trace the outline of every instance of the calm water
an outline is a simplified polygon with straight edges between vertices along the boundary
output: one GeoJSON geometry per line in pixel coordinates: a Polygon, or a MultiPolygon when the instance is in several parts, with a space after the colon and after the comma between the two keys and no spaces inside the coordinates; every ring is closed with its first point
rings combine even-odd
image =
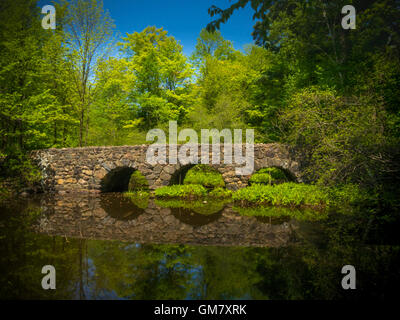
{"type": "Polygon", "coordinates": [[[393,299],[398,297],[397,289],[400,283],[400,249],[398,236],[399,224],[398,219],[366,210],[352,210],[344,208],[339,212],[321,213],[274,208],[252,209],[240,209],[224,202],[198,203],[165,202],[143,199],[133,202],[117,194],[105,194],[100,196],[48,197],[44,196],[15,200],[0,207],[0,298],[35,299],[366,299],[393,299]],[[341,268],[346,264],[355,265],[357,290],[344,290],[341,286],[341,268]],[[42,267],[49,264],[56,268],[56,290],[41,289],[42,267]]]}

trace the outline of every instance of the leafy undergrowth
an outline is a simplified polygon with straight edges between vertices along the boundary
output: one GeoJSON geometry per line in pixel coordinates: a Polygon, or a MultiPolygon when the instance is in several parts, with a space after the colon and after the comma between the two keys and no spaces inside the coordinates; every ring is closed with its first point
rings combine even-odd
{"type": "Polygon", "coordinates": [[[299,184],[290,182],[276,185],[267,185],[255,184],[245,188],[237,190],[233,195],[233,199],[237,204],[244,205],[268,205],[294,207],[304,207],[323,208],[330,204],[330,198],[325,189],[319,186],[313,185],[299,184]]]}
{"type": "Polygon", "coordinates": [[[220,187],[219,187],[212,190],[208,193],[208,197],[212,198],[223,199],[231,198],[233,193],[231,190],[220,187]]]}
{"type": "Polygon", "coordinates": [[[286,175],[281,169],[273,167],[269,167],[271,168],[264,168],[259,170],[250,177],[249,182],[251,184],[275,184],[287,182],[289,181],[289,179],[286,175]]]}
{"type": "Polygon", "coordinates": [[[210,166],[206,165],[199,164],[190,169],[186,174],[185,178],[183,182],[184,185],[190,185],[192,184],[201,185],[207,188],[212,188],[225,187],[225,183],[223,179],[221,174],[216,170],[210,166]]]}
{"type": "Polygon", "coordinates": [[[155,190],[155,196],[161,198],[171,198],[192,199],[197,199],[205,197],[207,194],[207,190],[204,186],[197,184],[188,184],[184,185],[175,185],[162,187],[155,190]]]}
{"type": "Polygon", "coordinates": [[[360,204],[369,198],[368,194],[356,185],[349,184],[333,188],[323,187],[323,186],[303,184],[290,182],[276,185],[267,185],[255,184],[245,188],[237,190],[232,197],[235,203],[242,206],[266,205],[301,208],[306,207],[317,209],[323,209],[327,207],[352,206],[360,204]]]}
{"type": "Polygon", "coordinates": [[[138,169],[131,174],[131,176],[129,182],[128,190],[131,192],[137,191],[140,190],[147,190],[149,189],[149,185],[147,180],[138,169]]]}

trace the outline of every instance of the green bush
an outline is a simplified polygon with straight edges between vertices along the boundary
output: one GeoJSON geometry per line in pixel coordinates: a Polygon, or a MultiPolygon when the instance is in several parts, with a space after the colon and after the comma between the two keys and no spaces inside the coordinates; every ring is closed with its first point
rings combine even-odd
{"type": "Polygon", "coordinates": [[[222,175],[216,170],[210,166],[206,165],[199,164],[190,169],[186,174],[185,178],[183,182],[186,185],[192,184],[201,185],[207,188],[211,188],[224,187],[225,183],[223,180],[222,175]]]}
{"type": "Polygon", "coordinates": [[[142,175],[140,171],[137,170],[132,173],[132,174],[129,181],[128,190],[131,191],[147,190],[149,189],[149,185],[147,179],[142,175]]]}
{"type": "Polygon", "coordinates": [[[299,184],[290,182],[277,185],[266,185],[256,184],[236,191],[233,195],[233,200],[243,204],[268,204],[282,206],[301,207],[299,206],[324,207],[330,203],[329,195],[324,188],[313,185],[299,184]]]}
{"type": "Polygon", "coordinates": [[[187,184],[185,185],[175,185],[162,187],[155,190],[155,196],[162,198],[189,198],[191,199],[204,197],[207,195],[207,191],[202,185],[194,184],[187,184]]]}
{"type": "Polygon", "coordinates": [[[286,182],[289,180],[285,173],[280,169],[278,168],[273,167],[269,168],[264,168],[259,170],[250,177],[249,182],[252,184],[274,184],[286,182]]]}
{"type": "Polygon", "coordinates": [[[344,204],[355,205],[363,202],[367,200],[373,198],[365,190],[361,189],[358,185],[354,184],[346,184],[329,189],[329,195],[332,202],[336,205],[340,205],[344,204]]]}
{"type": "Polygon", "coordinates": [[[272,182],[272,178],[270,174],[266,173],[255,173],[250,177],[249,182],[252,184],[271,184],[272,182]]]}
{"type": "Polygon", "coordinates": [[[148,207],[149,197],[150,199],[150,193],[147,191],[128,191],[130,192],[126,192],[123,194],[125,197],[130,199],[134,205],[138,207],[138,208],[145,209],[148,207]]]}

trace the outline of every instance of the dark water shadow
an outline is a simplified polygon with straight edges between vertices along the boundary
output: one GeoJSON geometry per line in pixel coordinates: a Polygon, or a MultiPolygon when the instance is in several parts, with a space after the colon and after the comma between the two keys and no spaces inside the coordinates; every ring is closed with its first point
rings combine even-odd
{"type": "Polygon", "coordinates": [[[100,205],[103,210],[110,216],[118,220],[122,220],[124,221],[129,220],[133,220],[137,218],[146,211],[144,209],[140,208],[133,203],[130,199],[125,197],[119,193],[106,193],[100,195],[100,205]]]}
{"type": "Polygon", "coordinates": [[[171,208],[171,213],[180,221],[186,224],[199,227],[213,222],[218,220],[218,219],[222,217],[222,215],[223,209],[215,213],[209,214],[203,214],[195,212],[194,209],[189,209],[181,207],[177,207],[179,208],[171,208]]]}

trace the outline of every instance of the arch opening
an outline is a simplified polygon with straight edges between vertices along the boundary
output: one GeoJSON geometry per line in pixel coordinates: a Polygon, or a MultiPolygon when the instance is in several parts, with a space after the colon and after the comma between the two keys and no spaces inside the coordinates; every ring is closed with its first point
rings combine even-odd
{"type": "Polygon", "coordinates": [[[282,167],[278,166],[272,166],[268,167],[264,167],[259,169],[251,175],[249,181],[249,185],[254,184],[278,184],[286,182],[297,182],[295,175],[288,170],[282,167]]]}
{"type": "Polygon", "coordinates": [[[226,185],[221,173],[213,166],[208,164],[189,164],[182,167],[175,172],[172,176],[170,180],[170,185],[177,184],[190,184],[201,185],[206,188],[210,190],[215,188],[220,187],[224,188],[226,185]]]}
{"type": "Polygon", "coordinates": [[[184,179],[188,171],[196,165],[197,164],[188,164],[182,166],[172,174],[169,184],[170,185],[184,184],[183,183],[184,179]]]}
{"type": "Polygon", "coordinates": [[[129,181],[131,176],[135,169],[130,167],[117,167],[106,174],[101,181],[101,193],[116,192],[123,192],[128,191],[129,181]]]}

